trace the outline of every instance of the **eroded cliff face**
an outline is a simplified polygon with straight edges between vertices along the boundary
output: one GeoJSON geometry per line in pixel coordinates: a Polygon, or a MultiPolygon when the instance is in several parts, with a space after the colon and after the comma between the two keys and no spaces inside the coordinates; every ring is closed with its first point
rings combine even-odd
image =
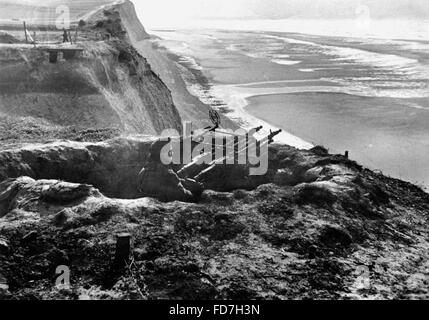
{"type": "Polygon", "coordinates": [[[67,60],[61,59],[56,63],[50,63],[46,48],[14,45],[4,47],[0,52],[0,113],[11,116],[31,117],[49,122],[54,126],[74,126],[86,128],[116,128],[125,133],[159,134],[165,129],[181,129],[181,118],[174,104],[169,90],[158,76],[154,73],[146,60],[130,45],[129,38],[145,37],[145,32],[141,24],[134,25],[137,18],[131,3],[127,2],[107,8],[89,17],[88,26],[81,33],[77,46],[84,49],[83,55],[67,60]]]}
{"type": "Polygon", "coordinates": [[[137,16],[134,4],[130,1],[126,0],[125,1],[112,5],[109,7],[103,7],[87,17],[87,21],[95,27],[98,23],[100,27],[105,26],[113,26],[112,30],[120,30],[125,31],[124,36],[133,44],[136,42],[151,38],[137,16]],[[104,21],[105,22],[100,24],[100,21],[104,21]]]}

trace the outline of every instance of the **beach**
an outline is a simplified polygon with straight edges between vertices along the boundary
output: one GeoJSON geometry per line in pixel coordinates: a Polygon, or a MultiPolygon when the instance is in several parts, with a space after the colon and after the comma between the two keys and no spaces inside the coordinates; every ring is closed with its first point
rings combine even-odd
{"type": "Polygon", "coordinates": [[[187,79],[188,88],[191,93],[207,103],[214,101],[213,106],[244,127],[248,128],[264,125],[265,130],[262,135],[277,128],[285,130],[277,141],[305,149],[317,145],[323,145],[332,152],[339,153],[349,152],[351,158],[374,170],[379,170],[388,175],[415,183],[425,187],[429,186],[429,48],[429,42],[420,38],[400,39],[364,38],[262,31],[193,30],[163,30],[154,32],[159,38],[156,43],[183,58],[178,63],[189,69],[199,70],[208,80],[202,88],[195,79],[187,79]]]}

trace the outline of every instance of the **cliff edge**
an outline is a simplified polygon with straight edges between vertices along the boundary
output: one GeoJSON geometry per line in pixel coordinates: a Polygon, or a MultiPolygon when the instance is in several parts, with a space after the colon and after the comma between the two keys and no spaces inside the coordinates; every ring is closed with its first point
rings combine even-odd
{"type": "MultiPolygon", "coordinates": [[[[41,44],[36,47],[18,44],[0,47],[0,121],[6,124],[21,121],[32,123],[36,140],[62,138],[62,133],[72,130],[83,131],[89,129],[114,131],[118,133],[158,135],[165,129],[181,129],[181,118],[174,104],[169,90],[158,76],[152,70],[146,59],[137,52],[131,44],[131,39],[139,39],[147,36],[136,15],[132,4],[128,1],[122,3],[105,6],[89,15],[79,30],[76,45],[45,45],[41,44]],[[82,51],[73,57],[67,56],[60,50],[68,50],[76,48],[82,51]],[[50,61],[49,52],[52,48],[59,52],[58,60],[54,62],[50,61]]],[[[10,131],[2,136],[18,136],[10,131]]],[[[63,138],[71,138],[64,133],[63,138]]]]}

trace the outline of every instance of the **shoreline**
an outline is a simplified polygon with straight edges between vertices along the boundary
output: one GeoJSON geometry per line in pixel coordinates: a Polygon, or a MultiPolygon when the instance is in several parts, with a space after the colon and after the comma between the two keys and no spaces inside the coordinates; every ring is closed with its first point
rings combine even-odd
{"type": "MultiPolygon", "coordinates": [[[[262,125],[263,129],[259,132],[255,134],[255,137],[260,139],[268,135],[272,131],[282,129],[254,116],[245,110],[247,104],[246,100],[254,95],[241,94],[234,90],[238,90],[244,84],[230,85],[225,85],[219,84],[209,75],[209,71],[203,68],[194,57],[190,57],[175,51],[159,42],[157,40],[166,41],[160,36],[151,34],[154,38],[156,45],[165,50],[166,55],[176,64],[186,69],[186,73],[182,71],[181,77],[185,83],[188,92],[202,103],[218,111],[221,115],[229,120],[239,127],[249,130],[262,125]]],[[[293,134],[284,130],[274,139],[275,142],[286,144],[301,149],[312,149],[314,145],[293,134]]]]}
{"type": "Polygon", "coordinates": [[[235,85],[220,85],[214,84],[212,88],[213,94],[221,99],[228,107],[229,112],[227,116],[234,121],[239,122],[241,126],[247,129],[256,127],[262,125],[263,129],[257,134],[254,135],[259,138],[268,135],[270,130],[274,131],[275,130],[282,129],[283,131],[276,137],[275,142],[286,144],[301,149],[310,149],[314,147],[314,145],[293,134],[266,121],[260,118],[255,116],[246,110],[248,103],[248,99],[254,96],[252,93],[239,93],[237,90],[239,86],[235,85]]]}
{"type": "MultiPolygon", "coordinates": [[[[208,114],[211,107],[215,106],[224,108],[224,104],[212,97],[210,101],[206,101],[196,94],[193,94],[193,88],[198,92],[210,92],[211,86],[208,79],[200,70],[191,68],[189,64],[193,61],[186,61],[183,56],[169,49],[160,42],[157,36],[151,35],[151,39],[140,41],[134,44],[141,54],[146,57],[153,69],[168,86],[172,94],[175,105],[180,111],[182,115],[182,119],[186,121],[192,121],[195,126],[199,128],[203,128],[211,124],[208,114]]],[[[222,122],[229,129],[237,130],[239,126],[233,121],[228,118],[225,113],[221,113],[222,122]]]]}
{"type": "MultiPolygon", "coordinates": [[[[402,137],[400,133],[393,130],[381,133],[379,127],[384,115],[389,112],[393,115],[401,111],[405,107],[386,98],[372,98],[355,96],[339,92],[296,92],[292,93],[285,93],[253,96],[248,98],[246,108],[249,113],[275,126],[286,127],[295,134],[317,145],[321,145],[334,153],[343,154],[346,150],[350,152],[351,158],[364,165],[371,170],[378,170],[389,176],[393,177],[419,185],[428,193],[429,187],[425,157],[427,150],[424,144],[409,137],[402,137]],[[361,109],[365,108],[369,111],[359,115],[354,108],[361,109]],[[353,102],[351,107],[343,104],[344,99],[353,102]],[[264,112],[265,107],[269,109],[270,113],[264,112]]],[[[416,110],[415,111],[423,114],[426,110],[416,110]]],[[[402,122],[401,117],[399,113],[397,120],[402,122]]]]}
{"type": "MultiPolygon", "coordinates": [[[[175,31],[173,34],[159,35],[161,46],[178,57],[175,62],[195,76],[185,79],[188,91],[199,100],[203,101],[242,127],[248,129],[263,125],[265,130],[256,137],[263,137],[270,130],[283,129],[282,135],[278,136],[276,142],[290,145],[302,149],[309,149],[316,145],[322,145],[339,154],[350,151],[353,159],[374,170],[381,170],[391,176],[417,184],[429,191],[425,150],[429,137],[423,129],[427,113],[427,100],[423,90],[426,82],[417,75],[424,75],[425,65],[420,66],[411,65],[417,72],[416,76],[407,68],[404,72],[411,72],[408,79],[392,77],[386,80],[387,72],[396,72],[403,67],[401,59],[389,61],[389,65],[376,66],[380,58],[368,49],[367,65],[362,62],[363,56],[352,57],[358,62],[345,62],[336,58],[328,58],[317,52],[310,57],[293,51],[303,46],[301,40],[283,42],[288,54],[283,59],[296,59],[301,61],[300,65],[280,65],[272,62],[271,56],[265,57],[251,54],[243,49],[248,43],[238,42],[229,34],[209,37],[205,34],[180,34],[175,41],[175,31]],[[251,105],[258,100],[258,113],[251,105]],[[360,79],[358,86],[350,83],[355,79],[360,79]],[[275,96],[284,98],[273,102],[275,96]],[[319,54],[324,58],[318,59],[319,54]]],[[[280,48],[263,38],[255,38],[269,50],[275,50],[272,56],[278,57],[280,48]]],[[[331,45],[332,39],[318,39],[321,48],[331,45]]],[[[351,49],[351,54],[365,49],[362,43],[358,49],[351,49]]],[[[310,48],[315,48],[316,40],[312,39],[310,48]]],[[[410,61],[403,59],[408,67],[410,61]]],[[[253,34],[245,36],[255,39],[253,34]]],[[[286,36],[279,38],[290,39],[286,36]]]]}

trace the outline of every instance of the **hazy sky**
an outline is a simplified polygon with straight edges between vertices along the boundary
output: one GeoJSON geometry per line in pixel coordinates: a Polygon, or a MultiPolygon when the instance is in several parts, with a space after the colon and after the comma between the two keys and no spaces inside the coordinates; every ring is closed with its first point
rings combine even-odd
{"type": "Polygon", "coordinates": [[[429,0],[180,0],[133,0],[139,10],[141,15],[147,20],[166,18],[176,20],[181,19],[215,17],[230,18],[244,17],[267,18],[288,18],[292,17],[307,18],[352,18],[361,13],[362,7],[366,7],[372,17],[377,18],[399,17],[420,18],[426,19],[429,18],[429,0]]]}
{"type": "MultiPolygon", "coordinates": [[[[216,17],[228,18],[247,17],[272,18],[306,17],[317,18],[350,18],[356,16],[356,11],[359,7],[366,6],[370,11],[372,17],[415,17],[429,19],[429,0],[131,0],[145,17],[151,19],[171,18],[178,19],[216,17]]],[[[56,3],[79,2],[75,0],[0,0],[0,4],[4,2],[36,4],[43,5],[56,3]]],[[[87,3],[100,1],[87,0],[87,3]]]]}
{"type": "MultiPolygon", "coordinates": [[[[226,18],[246,18],[269,19],[304,18],[329,19],[356,18],[360,16],[367,16],[373,19],[390,18],[429,19],[429,0],[132,0],[144,25],[150,28],[154,26],[158,27],[164,25],[180,25],[190,20],[201,19],[226,18]]],[[[2,2],[23,3],[38,5],[65,3],[79,3],[75,0],[0,0],[0,6],[2,2]]],[[[89,2],[98,2],[101,0],[86,0],[89,2]]]]}

